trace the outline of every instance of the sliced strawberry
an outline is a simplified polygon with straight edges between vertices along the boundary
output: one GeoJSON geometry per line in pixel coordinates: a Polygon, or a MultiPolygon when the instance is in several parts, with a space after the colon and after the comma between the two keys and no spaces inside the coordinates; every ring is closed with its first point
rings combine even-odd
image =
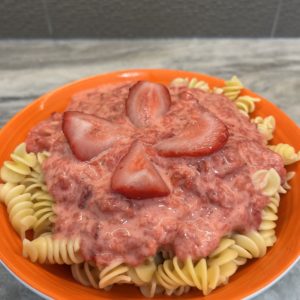
{"type": "Polygon", "coordinates": [[[171,104],[171,99],[170,94],[168,90],[164,85],[156,83],[145,81],[140,81],[130,88],[128,99],[126,101],[126,111],[127,115],[133,124],[138,127],[146,127],[154,124],[154,122],[165,114],[168,110],[171,104]]]}
{"type": "Polygon", "coordinates": [[[155,167],[147,157],[143,144],[137,140],[131,146],[127,155],[123,157],[116,169],[112,177],[111,184],[112,189],[128,198],[135,199],[142,199],[166,196],[171,192],[168,187],[155,167]]]}
{"type": "Polygon", "coordinates": [[[68,111],[63,114],[63,118],[62,129],[67,140],[74,155],[80,160],[84,161],[89,160],[108,148],[121,137],[118,132],[118,128],[110,122],[106,120],[92,115],[74,111],[68,111]]]}
{"type": "Polygon", "coordinates": [[[158,152],[161,156],[172,157],[187,156],[191,156],[193,157],[207,155],[220,149],[226,142],[228,138],[228,131],[224,123],[217,118],[211,113],[203,109],[197,120],[189,125],[178,135],[161,141],[155,146],[158,152]]]}

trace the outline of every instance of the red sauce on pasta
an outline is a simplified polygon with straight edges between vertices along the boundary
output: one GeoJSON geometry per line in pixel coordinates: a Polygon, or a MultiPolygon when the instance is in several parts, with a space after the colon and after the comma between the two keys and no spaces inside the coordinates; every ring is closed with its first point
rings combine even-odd
{"type": "Polygon", "coordinates": [[[246,232],[252,229],[257,229],[261,221],[261,212],[268,202],[268,198],[255,189],[250,177],[256,170],[275,168],[284,181],[285,173],[282,159],[265,146],[263,138],[247,118],[238,111],[233,103],[223,96],[182,88],[171,88],[172,106],[164,119],[151,127],[137,130],[129,121],[124,112],[124,106],[131,83],[119,85],[112,85],[81,92],[74,96],[67,110],[76,111],[93,114],[119,124],[128,137],[89,161],[82,162],[76,159],[72,153],[61,129],[62,115],[55,112],[50,118],[36,126],[29,134],[26,142],[28,151],[50,150],[52,156],[44,163],[43,170],[48,188],[56,200],[55,212],[57,216],[54,231],[58,236],[70,237],[79,236],[81,240],[81,252],[86,260],[94,260],[101,265],[107,265],[118,259],[130,265],[141,264],[147,257],[152,256],[160,249],[170,250],[182,260],[189,256],[195,259],[208,256],[217,246],[223,236],[233,232],[246,232]],[[208,156],[167,158],[159,156],[151,146],[170,135],[185,122],[197,107],[198,102],[215,115],[228,127],[229,135],[227,143],[218,151],[208,156]],[[130,200],[120,194],[112,192],[110,183],[113,172],[121,159],[127,152],[133,141],[138,139],[146,144],[146,152],[165,175],[172,187],[172,191],[168,196],[141,200],[130,200]]]}

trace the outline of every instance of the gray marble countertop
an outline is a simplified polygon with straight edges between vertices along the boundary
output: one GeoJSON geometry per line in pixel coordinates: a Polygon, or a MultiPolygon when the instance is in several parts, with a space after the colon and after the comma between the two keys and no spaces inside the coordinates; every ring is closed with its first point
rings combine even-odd
{"type": "MultiPolygon", "coordinates": [[[[92,41],[87,40],[67,41],[45,41],[41,40],[23,41],[0,41],[0,127],[4,125],[14,114],[43,93],[69,82],[84,77],[116,70],[138,68],[160,68],[181,69],[204,73],[219,77],[228,78],[234,74],[238,75],[247,87],[269,99],[277,105],[291,117],[296,123],[300,124],[300,39],[243,39],[239,40],[229,39],[174,39],[170,40],[114,40],[92,41]]],[[[272,287],[254,299],[256,300],[277,300],[288,299],[293,300],[300,299],[300,261],[296,266],[282,279],[272,287]]],[[[0,299],[41,299],[16,281],[4,268],[0,266],[0,299]]]]}

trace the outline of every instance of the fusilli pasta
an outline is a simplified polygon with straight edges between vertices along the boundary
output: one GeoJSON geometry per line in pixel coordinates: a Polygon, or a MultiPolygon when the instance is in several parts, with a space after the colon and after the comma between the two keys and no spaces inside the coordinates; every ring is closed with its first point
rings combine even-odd
{"type": "Polygon", "coordinates": [[[195,287],[202,291],[205,296],[213,289],[228,279],[228,274],[235,272],[230,260],[238,255],[235,251],[224,253],[225,257],[223,261],[221,253],[216,261],[209,262],[204,258],[195,263],[192,262],[191,258],[188,258],[184,263],[180,262],[176,256],[171,260],[166,260],[163,264],[158,266],[155,274],[157,282],[168,291],[173,291],[181,287],[195,287]]]}
{"type": "Polygon", "coordinates": [[[3,166],[0,171],[0,175],[1,179],[5,182],[16,183],[20,183],[25,177],[31,173],[31,169],[36,165],[37,161],[36,157],[34,153],[27,153],[25,145],[24,143],[18,146],[11,155],[12,161],[5,161],[3,166]]]}
{"type": "Polygon", "coordinates": [[[177,87],[184,86],[193,89],[199,89],[207,92],[211,90],[210,89],[208,83],[204,81],[193,78],[190,80],[187,78],[176,78],[171,82],[171,86],[175,86],[177,87]]]}
{"type": "Polygon", "coordinates": [[[46,233],[31,241],[27,239],[23,239],[23,256],[30,259],[33,262],[45,263],[54,264],[66,264],[68,265],[81,263],[83,260],[79,252],[80,248],[80,242],[78,238],[74,239],[60,239],[54,238],[52,234],[46,233]]]}
{"type": "Polygon", "coordinates": [[[280,178],[278,174],[273,168],[269,170],[263,170],[259,171],[254,174],[254,183],[257,187],[261,188],[264,194],[268,196],[270,200],[267,206],[263,209],[262,214],[262,221],[259,227],[258,231],[259,235],[263,238],[266,246],[268,247],[273,246],[276,241],[276,236],[275,232],[276,222],[278,218],[277,214],[280,201],[279,193],[286,193],[285,187],[289,188],[288,182],[294,175],[294,171],[287,174],[286,182],[283,187],[280,184],[280,178]],[[259,184],[258,182],[259,178],[263,179],[259,184]]]}
{"type": "Polygon", "coordinates": [[[241,90],[243,89],[243,85],[240,81],[236,76],[233,76],[230,80],[226,81],[224,87],[223,86],[224,95],[231,100],[233,100],[237,99],[240,94],[241,90]]]}
{"type": "Polygon", "coordinates": [[[224,91],[223,88],[218,87],[214,87],[212,90],[213,93],[215,94],[219,94],[219,95],[223,94],[224,91]]]}
{"type": "Polygon", "coordinates": [[[101,270],[100,275],[99,287],[103,289],[111,286],[114,284],[130,283],[132,278],[128,275],[129,267],[122,263],[118,262],[115,262],[101,270]]]}
{"type": "Polygon", "coordinates": [[[72,274],[75,280],[86,286],[90,286],[97,288],[109,289],[113,284],[132,283],[139,287],[143,294],[148,297],[153,297],[155,294],[164,292],[162,288],[158,286],[153,276],[156,269],[156,265],[153,258],[149,258],[145,263],[136,267],[128,267],[123,264],[117,263],[111,265],[103,269],[100,269],[93,264],[89,262],[85,262],[78,264],[71,264],[71,270],[72,274]]]}
{"type": "Polygon", "coordinates": [[[241,96],[234,100],[235,106],[243,113],[248,116],[248,114],[253,112],[255,109],[255,103],[260,101],[260,99],[258,98],[247,96],[241,96]]]}
{"type": "Polygon", "coordinates": [[[156,269],[156,265],[154,259],[155,258],[150,258],[147,260],[142,264],[136,267],[130,267],[128,271],[128,274],[134,284],[138,286],[142,286],[151,282],[156,269]]]}
{"type": "Polygon", "coordinates": [[[46,194],[35,194],[32,196],[36,196],[33,198],[34,204],[33,203],[34,212],[35,210],[34,215],[37,219],[36,223],[35,223],[33,228],[35,233],[35,236],[38,236],[43,233],[51,231],[51,225],[54,221],[55,213],[54,215],[53,208],[53,198],[50,196],[46,194]]]}
{"type": "Polygon", "coordinates": [[[266,253],[266,245],[264,240],[260,234],[256,231],[251,231],[251,232],[241,235],[243,234],[235,234],[231,237],[235,240],[236,246],[236,250],[240,249],[239,256],[246,258],[255,258],[264,256],[266,253]],[[247,256],[245,251],[246,251],[248,252],[247,256]]]}
{"type": "Polygon", "coordinates": [[[25,185],[17,185],[14,183],[6,183],[4,184],[0,184],[0,200],[6,204],[9,217],[11,224],[21,237],[22,239],[25,237],[26,231],[32,229],[37,220],[36,216],[34,214],[34,210],[32,200],[30,193],[25,193],[25,185]]]}
{"type": "Polygon", "coordinates": [[[20,193],[18,201],[23,201],[22,204],[23,209],[21,214],[19,210],[17,215],[15,212],[17,207],[21,207],[21,203],[9,212],[14,215],[14,227],[23,239],[27,230],[33,229],[36,237],[43,233],[51,230],[50,226],[54,219],[53,204],[53,199],[49,194],[43,178],[41,167],[43,162],[50,155],[46,152],[42,152],[37,154],[31,153],[27,153],[24,142],[17,147],[11,155],[12,161],[5,161],[1,171],[1,179],[7,183],[2,193],[2,201],[15,203],[7,198],[11,197],[7,190],[11,185],[7,184],[19,184],[19,187],[13,190],[20,193]],[[26,223],[26,227],[20,227],[24,222],[26,223]],[[23,218],[17,222],[17,218],[23,218]],[[4,193],[8,194],[5,197],[4,193]]]}
{"type": "Polygon", "coordinates": [[[275,169],[271,168],[270,170],[260,170],[255,173],[252,177],[253,182],[255,187],[261,190],[264,195],[267,196],[273,196],[278,192],[284,192],[283,188],[280,186],[281,182],[279,174],[277,173],[275,169]]]}
{"type": "Polygon", "coordinates": [[[270,145],[269,148],[273,151],[277,153],[281,156],[283,160],[285,165],[289,165],[294,163],[300,160],[300,151],[297,153],[294,148],[288,144],[280,143],[281,144],[274,145],[270,145]]]}
{"type": "Polygon", "coordinates": [[[265,118],[259,117],[257,117],[251,120],[251,122],[256,124],[258,130],[265,138],[267,142],[273,138],[273,134],[275,130],[276,126],[276,122],[274,117],[273,116],[269,116],[265,118]]]}
{"type": "Polygon", "coordinates": [[[262,213],[262,223],[260,224],[259,231],[260,234],[263,238],[265,242],[267,247],[273,246],[273,245],[276,241],[276,236],[275,232],[276,222],[278,218],[277,214],[279,205],[280,199],[279,193],[274,194],[271,198],[270,196],[270,201],[266,207],[264,209],[262,213]]]}
{"type": "Polygon", "coordinates": [[[283,187],[286,191],[287,190],[291,189],[291,187],[289,183],[287,182],[289,181],[295,176],[295,172],[287,172],[286,179],[283,185],[283,187]]]}
{"type": "Polygon", "coordinates": [[[73,278],[80,283],[85,286],[91,286],[96,289],[99,288],[99,278],[100,272],[99,268],[98,268],[91,263],[87,262],[82,262],[84,263],[76,264],[72,264],[71,266],[71,270],[73,278]]]}

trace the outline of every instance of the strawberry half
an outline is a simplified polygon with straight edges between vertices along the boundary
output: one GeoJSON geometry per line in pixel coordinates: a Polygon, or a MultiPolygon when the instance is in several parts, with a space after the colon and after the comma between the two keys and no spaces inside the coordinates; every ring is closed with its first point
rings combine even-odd
{"type": "Polygon", "coordinates": [[[228,138],[228,132],[227,128],[223,122],[217,118],[211,113],[203,109],[197,120],[188,126],[178,135],[161,141],[155,147],[161,156],[172,157],[189,156],[193,157],[207,155],[219,150],[226,142],[228,138]]]}
{"type": "Polygon", "coordinates": [[[127,155],[123,157],[116,169],[112,177],[111,184],[112,189],[128,198],[135,199],[142,199],[166,196],[171,192],[168,187],[155,167],[147,157],[143,144],[137,140],[131,146],[127,155]]]}
{"type": "Polygon", "coordinates": [[[156,83],[145,81],[140,81],[133,85],[130,89],[128,97],[126,101],[126,113],[130,120],[135,126],[140,127],[146,127],[154,124],[156,120],[162,117],[168,111],[171,104],[171,97],[168,89],[164,85],[156,83]]]}
{"type": "Polygon", "coordinates": [[[65,136],[74,155],[80,160],[84,161],[89,160],[96,156],[101,152],[107,149],[121,137],[118,133],[118,127],[114,125],[110,122],[106,120],[92,115],[74,111],[68,111],[63,114],[63,118],[62,129],[65,136]]]}

